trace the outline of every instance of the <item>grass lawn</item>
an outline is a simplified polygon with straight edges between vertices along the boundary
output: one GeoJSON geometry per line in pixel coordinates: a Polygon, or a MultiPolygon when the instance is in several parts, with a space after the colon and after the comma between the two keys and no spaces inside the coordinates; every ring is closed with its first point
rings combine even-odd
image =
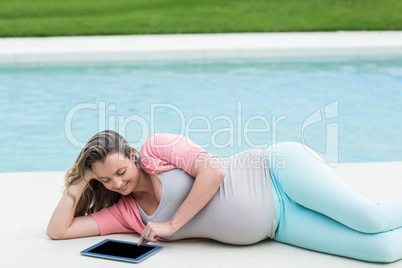
{"type": "Polygon", "coordinates": [[[55,36],[100,35],[154,34],[199,33],[251,32],[331,31],[340,30],[402,30],[402,0],[264,0],[130,0],[0,0],[0,37],[55,36]]]}

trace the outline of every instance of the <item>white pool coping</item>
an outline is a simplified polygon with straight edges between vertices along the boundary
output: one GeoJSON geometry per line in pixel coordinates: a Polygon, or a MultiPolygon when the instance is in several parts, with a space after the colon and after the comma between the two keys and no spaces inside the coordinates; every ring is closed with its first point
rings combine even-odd
{"type": "MultiPolygon", "coordinates": [[[[0,194],[2,202],[0,202],[0,257],[0,267],[99,267],[133,267],[132,264],[81,256],[79,252],[84,249],[107,238],[138,242],[138,234],[117,234],[59,241],[54,241],[48,238],[45,233],[47,225],[53,210],[61,197],[64,172],[53,172],[0,173],[0,194]]],[[[283,267],[336,268],[353,268],[382,267],[382,264],[374,264],[336,256],[315,252],[267,240],[251,246],[233,246],[211,241],[183,242],[163,242],[157,243],[165,247],[162,251],[141,263],[139,267],[231,267],[272,267],[279,268],[283,267]]],[[[341,164],[333,170],[346,183],[365,197],[374,201],[389,198],[401,198],[402,180],[402,162],[377,162],[373,163],[351,163],[341,164]]],[[[402,260],[385,266],[389,268],[397,268],[402,266],[402,260]]]]}
{"type": "Polygon", "coordinates": [[[375,56],[387,57],[402,56],[402,31],[340,31],[336,32],[282,33],[251,33],[162,35],[103,36],[83,37],[54,37],[32,38],[0,38],[0,65],[34,64],[120,62],[178,61],[183,60],[194,60],[203,61],[225,59],[282,59],[325,57],[335,58],[344,57],[353,57],[357,58],[375,56]]]}

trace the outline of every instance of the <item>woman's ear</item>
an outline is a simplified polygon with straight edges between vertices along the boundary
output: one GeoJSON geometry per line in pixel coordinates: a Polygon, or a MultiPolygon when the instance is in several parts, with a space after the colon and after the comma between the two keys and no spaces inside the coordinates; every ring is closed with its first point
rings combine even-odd
{"type": "Polygon", "coordinates": [[[131,148],[130,150],[130,154],[131,160],[135,162],[136,160],[136,153],[135,155],[136,152],[134,148],[131,148]]]}

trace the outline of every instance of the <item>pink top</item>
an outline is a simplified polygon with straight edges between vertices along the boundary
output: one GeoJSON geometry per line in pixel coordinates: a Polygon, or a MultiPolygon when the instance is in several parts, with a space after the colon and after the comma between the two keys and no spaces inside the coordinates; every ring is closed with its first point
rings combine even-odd
{"type": "MultiPolygon", "coordinates": [[[[146,173],[154,175],[166,171],[179,168],[191,175],[191,171],[195,158],[201,153],[208,153],[189,138],[179,135],[160,133],[149,136],[147,140],[143,145],[139,153],[141,167],[146,173]]],[[[131,194],[120,198],[118,202],[110,207],[102,209],[101,211],[91,214],[95,219],[99,227],[101,235],[113,233],[121,233],[134,232],[141,233],[145,227],[141,219],[137,206],[131,194]]]]}

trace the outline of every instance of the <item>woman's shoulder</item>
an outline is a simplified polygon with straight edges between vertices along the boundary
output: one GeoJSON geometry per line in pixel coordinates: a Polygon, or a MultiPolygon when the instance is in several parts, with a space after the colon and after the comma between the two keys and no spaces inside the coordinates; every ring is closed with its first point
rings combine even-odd
{"type": "Polygon", "coordinates": [[[208,152],[195,142],[189,138],[185,136],[177,134],[161,133],[150,135],[142,147],[139,153],[141,167],[147,174],[157,174],[163,171],[179,168],[191,175],[193,163],[199,154],[206,153],[215,158],[219,158],[219,157],[208,152]]]}
{"type": "Polygon", "coordinates": [[[173,146],[185,141],[190,145],[197,145],[191,139],[185,136],[179,134],[163,133],[156,133],[149,135],[142,147],[144,149],[144,145],[155,146],[161,145],[164,146],[168,145],[169,146],[173,146]]]}
{"type": "Polygon", "coordinates": [[[195,142],[189,138],[185,136],[178,134],[161,133],[157,133],[149,136],[141,148],[139,152],[140,156],[156,156],[171,157],[176,154],[180,154],[193,153],[197,154],[201,152],[206,152],[202,147],[195,142]]]}

